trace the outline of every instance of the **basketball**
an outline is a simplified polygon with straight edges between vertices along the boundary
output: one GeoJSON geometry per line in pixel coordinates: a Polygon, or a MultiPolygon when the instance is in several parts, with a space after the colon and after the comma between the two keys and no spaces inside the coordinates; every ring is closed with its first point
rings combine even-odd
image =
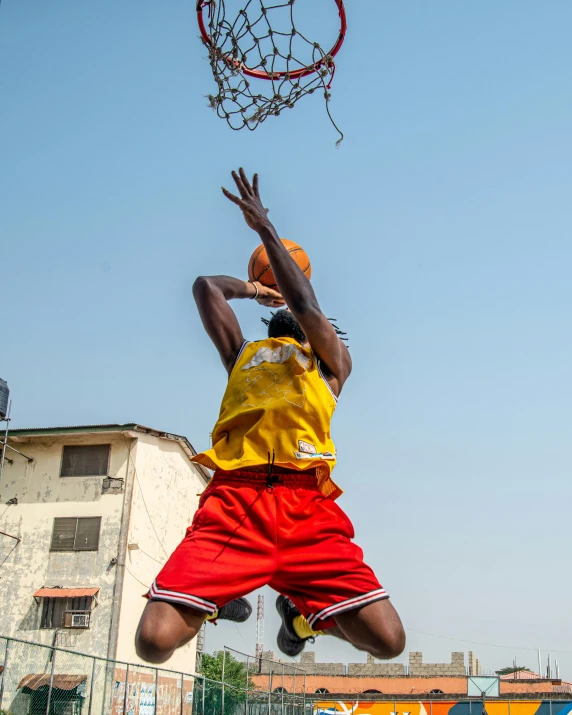
{"type": "MultiPolygon", "coordinates": [[[[249,280],[259,282],[266,286],[275,290],[279,290],[275,278],[268,259],[266,249],[262,243],[254,251],[249,261],[248,268],[248,274],[249,280]]],[[[282,244],[284,245],[293,259],[308,279],[310,279],[312,272],[310,260],[308,256],[302,247],[293,241],[286,239],[281,239],[282,244]]]]}

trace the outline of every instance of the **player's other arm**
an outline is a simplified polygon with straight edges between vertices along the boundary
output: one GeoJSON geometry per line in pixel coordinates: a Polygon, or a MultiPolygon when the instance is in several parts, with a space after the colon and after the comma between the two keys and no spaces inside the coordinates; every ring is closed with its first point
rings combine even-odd
{"type": "Polygon", "coordinates": [[[235,171],[232,174],[240,194],[240,199],[223,188],[224,195],[240,207],[249,226],[258,233],[265,246],[273,272],[281,294],[302,328],[311,346],[336,382],[339,392],[351,371],[351,359],[347,348],[337,335],[334,328],[321,311],[314,291],[309,281],[297,265],[281,242],[275,228],[269,220],[265,209],[260,199],[258,187],[258,175],[254,175],[252,186],[241,168],[238,175],[235,171]]]}
{"type": "Polygon", "coordinates": [[[228,302],[233,299],[256,299],[259,304],[276,307],[284,304],[280,294],[258,283],[252,283],[227,276],[200,276],[195,281],[193,287],[193,294],[203,324],[207,333],[214,344],[228,373],[232,370],[241,347],[245,341],[241,328],[234,312],[228,302]]]}

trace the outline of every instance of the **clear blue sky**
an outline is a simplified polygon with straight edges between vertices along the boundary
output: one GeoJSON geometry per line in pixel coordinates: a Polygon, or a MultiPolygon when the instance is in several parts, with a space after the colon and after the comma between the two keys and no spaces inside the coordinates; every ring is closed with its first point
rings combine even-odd
{"type": "MultiPolygon", "coordinates": [[[[487,669],[518,661],[534,668],[537,656],[516,647],[572,650],[570,557],[572,337],[571,332],[572,6],[567,0],[402,1],[348,0],[349,34],[339,58],[331,107],[347,138],[340,149],[317,95],[253,133],[233,132],[204,105],[213,84],[196,29],[192,2],[137,0],[4,0],[0,9],[0,222],[3,323],[0,374],[12,388],[14,427],[134,421],[186,435],[198,449],[207,446],[226,376],[199,323],[190,292],[197,274],[226,273],[245,277],[247,260],[258,240],[219,191],[234,166],[260,172],[264,199],[280,233],[303,244],[313,260],[315,287],[322,305],[350,335],[355,371],[344,391],[333,426],[339,454],[337,480],[347,492],[340,502],[354,521],[358,540],[409,628],[456,638],[512,646],[505,650],[473,645],[487,669]]],[[[408,648],[436,661],[471,645],[409,632],[408,648]]],[[[221,625],[209,634],[209,645],[254,646],[254,622],[238,630],[221,625]]],[[[250,303],[236,306],[247,336],[262,337],[264,310],[250,303]]],[[[362,659],[348,648],[323,639],[316,646],[319,659],[362,659]]],[[[277,622],[267,593],[266,646],[272,646],[277,622]]],[[[335,28],[333,1],[311,5],[330,26],[335,28]]],[[[565,676],[572,678],[571,652],[558,655],[565,676]]]]}

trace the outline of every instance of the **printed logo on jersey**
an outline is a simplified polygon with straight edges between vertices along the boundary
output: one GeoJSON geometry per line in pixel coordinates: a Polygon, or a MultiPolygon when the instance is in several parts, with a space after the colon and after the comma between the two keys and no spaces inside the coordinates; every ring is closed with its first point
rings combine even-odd
{"type": "Polygon", "coordinates": [[[285,344],[274,349],[267,347],[260,348],[251,359],[251,360],[242,367],[243,371],[259,366],[263,363],[285,363],[290,357],[294,356],[300,365],[306,370],[310,367],[311,359],[302,353],[297,346],[290,344],[285,344]]]}
{"type": "Polygon", "coordinates": [[[267,347],[259,348],[253,357],[241,368],[242,372],[246,372],[246,388],[243,393],[242,402],[244,406],[258,407],[267,405],[273,400],[283,400],[302,409],[305,405],[306,391],[305,379],[307,370],[312,364],[311,358],[303,354],[299,348],[291,344],[285,344],[274,349],[267,347]]]}
{"type": "Polygon", "coordinates": [[[334,460],[335,456],[333,453],[329,452],[316,453],[312,454],[300,452],[294,452],[296,459],[303,460],[313,459],[334,460]]]}
{"type": "Polygon", "coordinates": [[[315,446],[309,443],[299,439],[298,443],[298,447],[299,451],[305,453],[314,455],[317,451],[315,446]]]}

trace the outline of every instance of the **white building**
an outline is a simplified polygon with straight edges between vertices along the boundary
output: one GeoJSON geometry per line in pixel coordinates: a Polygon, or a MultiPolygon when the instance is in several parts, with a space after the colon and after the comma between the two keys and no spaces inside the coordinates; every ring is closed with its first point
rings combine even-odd
{"type": "MultiPolygon", "coordinates": [[[[133,645],[138,621],[146,601],[143,596],[166,559],[181,540],[195,513],[199,497],[211,475],[189,459],[196,453],[186,438],[134,424],[13,430],[8,443],[27,458],[8,450],[0,485],[0,635],[64,647],[84,653],[127,662],[139,662],[133,645]]],[[[195,642],[179,650],[165,667],[186,673],[195,671],[195,642]]]]}

